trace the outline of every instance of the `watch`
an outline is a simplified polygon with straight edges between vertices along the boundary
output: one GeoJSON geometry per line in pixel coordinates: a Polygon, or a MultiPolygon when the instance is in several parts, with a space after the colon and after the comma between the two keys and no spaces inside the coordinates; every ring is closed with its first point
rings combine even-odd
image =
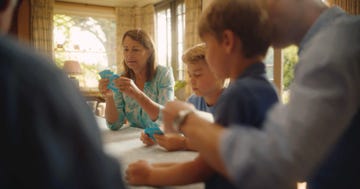
{"type": "Polygon", "coordinates": [[[173,127],[177,132],[181,133],[181,127],[185,121],[189,114],[193,113],[195,111],[191,109],[186,109],[188,110],[183,110],[179,111],[177,115],[174,119],[173,123],[173,127]]]}

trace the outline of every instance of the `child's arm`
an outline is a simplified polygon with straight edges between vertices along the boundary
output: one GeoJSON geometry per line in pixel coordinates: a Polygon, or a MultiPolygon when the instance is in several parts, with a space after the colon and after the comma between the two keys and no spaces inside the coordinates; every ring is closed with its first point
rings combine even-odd
{"type": "Polygon", "coordinates": [[[157,164],[151,165],[147,162],[143,160],[138,161],[129,165],[126,171],[126,180],[132,185],[142,185],[159,186],[180,185],[184,185],[203,181],[210,177],[214,172],[206,163],[201,156],[197,156],[194,160],[182,163],[157,164]]]}
{"type": "Polygon", "coordinates": [[[171,133],[167,133],[163,135],[154,135],[155,138],[157,143],[164,148],[169,151],[188,150],[190,150],[195,151],[194,147],[191,144],[187,138],[179,134],[171,133]]]}
{"type": "Polygon", "coordinates": [[[168,167],[174,165],[174,164],[178,164],[178,162],[166,162],[162,163],[156,163],[150,164],[154,167],[158,167],[156,168],[163,167],[168,167]]]}
{"type": "Polygon", "coordinates": [[[161,135],[154,135],[155,138],[157,143],[164,148],[169,151],[175,151],[182,150],[186,150],[186,139],[185,137],[180,135],[181,134],[168,133],[167,134],[161,135]]]}

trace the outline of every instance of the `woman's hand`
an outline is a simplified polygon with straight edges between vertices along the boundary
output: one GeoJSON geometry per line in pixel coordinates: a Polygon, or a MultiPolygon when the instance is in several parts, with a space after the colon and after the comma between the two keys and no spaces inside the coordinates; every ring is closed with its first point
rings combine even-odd
{"type": "Polygon", "coordinates": [[[100,79],[99,81],[98,88],[100,93],[106,98],[110,98],[111,97],[112,99],[113,95],[113,92],[109,89],[107,87],[110,81],[108,80],[110,79],[100,79]]]}
{"type": "Polygon", "coordinates": [[[186,150],[186,139],[184,136],[177,134],[172,133],[168,133],[163,135],[154,134],[155,139],[158,144],[167,150],[170,151],[186,150]]]}
{"type": "Polygon", "coordinates": [[[149,182],[150,175],[152,168],[152,167],[147,161],[143,160],[140,160],[133,163],[129,164],[125,172],[125,178],[129,184],[134,185],[147,185],[149,182]]]}
{"type": "Polygon", "coordinates": [[[135,99],[136,95],[140,93],[141,92],[139,88],[136,85],[132,79],[125,77],[120,77],[114,80],[115,85],[120,91],[121,92],[134,99],[135,99]]]}
{"type": "Polygon", "coordinates": [[[155,143],[144,131],[142,132],[141,133],[140,140],[147,146],[151,146],[155,144],[155,143]]]}

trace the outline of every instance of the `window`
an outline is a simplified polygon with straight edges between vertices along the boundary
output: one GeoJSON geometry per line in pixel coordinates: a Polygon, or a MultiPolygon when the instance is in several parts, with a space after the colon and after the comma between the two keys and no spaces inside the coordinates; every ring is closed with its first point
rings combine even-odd
{"type": "Polygon", "coordinates": [[[264,60],[265,65],[266,67],[266,71],[267,77],[270,81],[274,82],[274,50],[271,46],[268,50],[267,54],[264,60]]]}
{"type": "Polygon", "coordinates": [[[185,5],[183,0],[170,0],[156,5],[156,36],[155,36],[157,48],[158,58],[159,65],[170,66],[173,68],[174,76],[176,80],[184,80],[184,69],[183,64],[181,58],[184,46],[185,19],[185,5]]]}
{"type": "Polygon", "coordinates": [[[283,90],[282,99],[284,103],[288,102],[290,93],[290,88],[289,88],[294,79],[294,74],[295,66],[298,61],[298,56],[297,51],[298,53],[298,47],[293,45],[286,48],[282,49],[282,55],[283,53],[282,59],[283,71],[282,75],[283,79],[283,90]]]}
{"type": "Polygon", "coordinates": [[[101,7],[97,8],[97,11],[93,11],[86,9],[79,9],[80,4],[76,6],[63,4],[55,4],[54,23],[53,36],[54,34],[54,52],[55,60],[58,66],[62,67],[65,60],[75,60],[79,62],[81,66],[83,74],[78,78],[80,81],[80,86],[86,88],[97,88],[98,84],[98,72],[106,68],[116,69],[116,52],[115,54],[116,44],[115,35],[116,29],[115,14],[113,16],[106,16],[112,13],[109,11],[103,10],[108,14],[94,14],[94,12],[98,12],[101,7]]]}

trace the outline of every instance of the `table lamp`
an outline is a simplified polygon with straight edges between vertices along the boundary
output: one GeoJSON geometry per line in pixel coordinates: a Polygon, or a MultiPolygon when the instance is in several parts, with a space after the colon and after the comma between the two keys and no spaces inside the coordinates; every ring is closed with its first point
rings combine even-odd
{"type": "Polygon", "coordinates": [[[82,74],[82,70],[78,61],[72,60],[66,60],[64,63],[63,70],[68,74],[69,78],[69,79],[73,81],[78,88],[79,86],[79,82],[77,78],[74,76],[82,74]]]}

